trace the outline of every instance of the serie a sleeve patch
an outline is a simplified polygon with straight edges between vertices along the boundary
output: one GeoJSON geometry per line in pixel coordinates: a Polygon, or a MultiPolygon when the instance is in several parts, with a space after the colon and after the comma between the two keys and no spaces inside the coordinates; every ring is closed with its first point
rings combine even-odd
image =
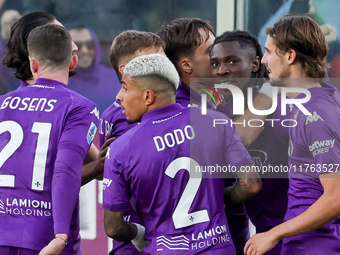
{"type": "Polygon", "coordinates": [[[86,139],[89,145],[91,144],[94,138],[95,134],[97,130],[97,127],[92,121],[91,124],[87,134],[86,139]]]}

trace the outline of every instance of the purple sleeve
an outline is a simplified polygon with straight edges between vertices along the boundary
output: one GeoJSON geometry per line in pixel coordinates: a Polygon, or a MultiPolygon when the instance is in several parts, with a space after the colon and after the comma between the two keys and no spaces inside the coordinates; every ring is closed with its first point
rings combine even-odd
{"type": "Polygon", "coordinates": [[[232,127],[233,128],[229,127],[226,129],[226,137],[228,138],[226,142],[226,149],[225,153],[228,165],[235,166],[237,170],[238,169],[239,169],[243,166],[249,165],[253,163],[249,154],[242,143],[238,134],[234,126],[232,127]]]}
{"type": "Polygon", "coordinates": [[[98,118],[91,112],[95,107],[89,104],[85,107],[75,107],[67,116],[65,125],[59,140],[57,156],[53,175],[52,188],[52,203],[54,224],[56,233],[68,233],[70,224],[70,220],[78,198],[81,181],[81,173],[82,163],[89,149],[97,129],[98,123],[98,118]]]}
{"type": "Polygon", "coordinates": [[[54,234],[61,233],[65,233],[69,234],[70,225],[72,216],[78,197],[81,184],[81,168],[83,160],[82,155],[78,152],[71,149],[63,149],[58,151],[53,177],[52,184],[52,204],[54,227],[54,234]]]}
{"type": "Polygon", "coordinates": [[[72,110],[77,112],[71,112],[67,118],[66,123],[58,144],[58,149],[72,149],[79,152],[84,158],[86,155],[95,135],[99,123],[97,122],[99,121],[95,115],[90,113],[94,107],[88,107],[84,108],[77,108],[72,110]]]}

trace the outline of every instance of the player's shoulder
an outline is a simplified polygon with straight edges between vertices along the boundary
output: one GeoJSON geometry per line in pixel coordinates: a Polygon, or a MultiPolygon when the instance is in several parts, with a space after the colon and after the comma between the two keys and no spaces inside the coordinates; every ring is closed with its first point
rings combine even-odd
{"type": "Polygon", "coordinates": [[[300,127],[301,126],[305,131],[312,130],[319,132],[324,128],[329,129],[338,129],[340,117],[340,99],[338,102],[339,93],[336,91],[327,91],[320,89],[315,93],[312,93],[312,97],[310,101],[303,105],[310,114],[308,115],[304,113],[300,110],[295,112],[294,117],[300,127]]]}
{"type": "Polygon", "coordinates": [[[307,110],[311,113],[312,116],[320,116],[326,119],[330,120],[334,118],[338,119],[340,115],[340,95],[337,91],[336,94],[323,93],[319,93],[312,97],[310,101],[306,106],[307,110]]]}
{"type": "Polygon", "coordinates": [[[105,109],[101,116],[102,119],[108,120],[113,119],[117,116],[124,116],[124,118],[126,118],[124,114],[122,113],[123,109],[122,109],[117,101],[114,101],[109,107],[105,109]]]}
{"type": "Polygon", "coordinates": [[[339,103],[340,94],[338,90],[335,86],[326,83],[322,83],[322,87],[315,87],[309,90],[311,94],[311,98],[306,104],[307,106],[311,108],[315,107],[322,108],[327,108],[327,106],[332,105],[337,105],[339,106],[340,101],[339,103]]]}
{"type": "Polygon", "coordinates": [[[78,108],[85,108],[92,109],[96,108],[98,109],[97,105],[94,102],[80,94],[72,89],[67,88],[61,93],[65,93],[65,96],[69,95],[68,96],[68,100],[71,106],[78,108]]]}
{"type": "Polygon", "coordinates": [[[190,113],[190,117],[193,118],[199,119],[203,121],[204,120],[205,120],[224,119],[229,121],[231,119],[223,113],[213,109],[207,109],[206,112],[202,112],[202,108],[200,107],[189,107],[187,108],[190,113]]]}
{"type": "MultiPolygon", "coordinates": [[[[303,107],[309,112],[313,115],[317,115],[315,114],[326,116],[335,114],[334,113],[334,109],[339,108],[340,106],[340,94],[336,87],[333,86],[329,84],[322,85],[324,86],[320,87],[316,87],[309,89],[309,90],[311,97],[308,102],[304,103],[303,102],[303,107]],[[332,109],[332,111],[329,110],[332,109]]],[[[300,118],[303,118],[303,114],[299,114],[300,118]]],[[[300,111],[304,110],[299,107],[300,111]]]]}
{"type": "Polygon", "coordinates": [[[69,115],[80,115],[87,116],[88,114],[93,115],[99,120],[100,118],[100,114],[98,106],[94,103],[94,102],[69,88],[63,88],[58,96],[58,98],[64,96],[63,101],[65,105],[65,112],[69,115]]]}
{"type": "Polygon", "coordinates": [[[64,93],[68,93],[71,98],[74,102],[85,103],[85,102],[89,102],[93,103],[93,102],[84,96],[77,92],[69,88],[66,88],[64,92],[64,93]]]}
{"type": "Polygon", "coordinates": [[[2,95],[0,95],[0,101],[2,101],[9,97],[12,97],[17,94],[17,90],[13,91],[12,91],[2,95]]]}
{"type": "Polygon", "coordinates": [[[138,143],[138,139],[142,138],[135,135],[137,134],[141,126],[141,124],[138,125],[137,125],[128,130],[120,136],[111,144],[113,149],[115,152],[115,154],[119,154],[123,156],[124,158],[127,154],[126,155],[127,150],[129,153],[133,147],[134,143],[138,143]]]}

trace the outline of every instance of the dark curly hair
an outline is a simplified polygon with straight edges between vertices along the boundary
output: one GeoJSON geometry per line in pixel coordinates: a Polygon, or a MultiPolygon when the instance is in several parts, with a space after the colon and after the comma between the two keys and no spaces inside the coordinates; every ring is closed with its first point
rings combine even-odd
{"type": "Polygon", "coordinates": [[[32,74],[30,70],[30,66],[28,57],[27,40],[29,34],[34,28],[51,23],[57,19],[52,15],[47,13],[41,12],[34,12],[25,15],[21,17],[18,21],[13,24],[9,40],[6,46],[7,51],[2,61],[4,65],[14,70],[15,77],[19,79],[24,81],[28,80],[32,78],[32,74]]]}

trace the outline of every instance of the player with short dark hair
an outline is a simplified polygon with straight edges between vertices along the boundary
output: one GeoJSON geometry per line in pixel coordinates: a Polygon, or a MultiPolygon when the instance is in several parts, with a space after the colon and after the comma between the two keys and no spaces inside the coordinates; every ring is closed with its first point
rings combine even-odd
{"type": "MultiPolygon", "coordinates": [[[[129,61],[138,56],[154,53],[160,53],[164,54],[164,43],[155,33],[133,30],[127,30],[116,36],[112,43],[110,53],[110,60],[113,68],[116,72],[120,80],[123,74],[125,66],[129,61]]],[[[104,111],[101,117],[101,127],[99,131],[100,135],[100,144],[103,145],[107,136],[114,137],[118,137],[120,136],[135,125],[134,123],[127,123],[125,114],[122,114],[122,110],[118,102],[116,101],[104,111]]]]}
{"type": "MultiPolygon", "coordinates": [[[[125,66],[129,61],[138,56],[154,53],[164,53],[163,48],[165,44],[155,33],[132,30],[127,30],[116,36],[112,43],[110,53],[110,59],[112,66],[121,80],[122,74],[123,76],[125,66]]],[[[126,117],[122,112],[123,110],[120,106],[118,101],[116,101],[104,111],[101,117],[99,134],[100,132],[100,144],[103,145],[107,136],[113,137],[117,138],[136,125],[138,123],[131,123],[127,121],[126,117]]],[[[119,242],[115,240],[113,242],[113,247],[111,253],[117,254],[139,254],[139,251],[129,242],[119,242]]],[[[130,205],[124,212],[124,216],[126,220],[138,223],[142,223],[141,220],[133,208],[130,205]]]]}
{"type": "MultiPolygon", "coordinates": [[[[181,104],[184,107],[197,107],[201,105],[201,94],[204,94],[203,90],[199,89],[202,85],[195,82],[191,82],[193,78],[210,78],[213,76],[210,63],[210,51],[215,39],[215,34],[212,26],[207,21],[197,18],[178,18],[162,26],[157,34],[163,39],[166,44],[165,51],[166,54],[175,66],[179,74],[181,81],[178,89],[176,93],[176,102],[181,104]]],[[[234,205],[228,204],[227,207],[233,207],[227,211],[227,217],[231,234],[233,238],[237,253],[242,253],[245,242],[249,239],[249,222],[244,205],[234,205]]],[[[232,185],[236,179],[227,180],[226,186],[232,185]]],[[[214,105],[208,102],[207,107],[212,110],[216,110],[214,105]]]]}
{"type": "Polygon", "coordinates": [[[33,29],[27,37],[29,60],[32,76],[36,83],[25,85],[12,92],[0,97],[0,124],[1,128],[0,149],[2,156],[1,167],[1,201],[5,201],[2,206],[1,225],[3,230],[0,239],[0,254],[9,254],[15,252],[29,254],[82,254],[74,249],[74,236],[71,227],[71,222],[76,205],[81,184],[81,167],[97,128],[98,120],[94,113],[96,105],[73,91],[67,86],[69,71],[74,69],[77,63],[77,58],[73,53],[72,40],[67,30],[58,24],[49,24],[33,29]]]}
{"type": "MultiPolygon", "coordinates": [[[[141,55],[145,55],[149,50],[157,49],[164,52],[165,44],[159,36],[151,32],[131,30],[124,31],[114,38],[110,50],[110,61],[113,68],[116,72],[120,80],[121,80],[123,73],[124,66],[132,59],[137,56],[141,55]]],[[[157,53],[157,51],[151,53],[157,53]]]]}
{"type": "MultiPolygon", "coordinates": [[[[221,78],[224,82],[228,82],[242,90],[243,94],[247,95],[248,88],[252,89],[253,96],[262,96],[262,103],[265,99],[260,89],[265,81],[264,77],[266,72],[265,65],[260,62],[263,55],[261,47],[256,38],[246,31],[239,31],[228,31],[217,37],[213,45],[210,53],[212,70],[216,77],[221,78]]],[[[248,215],[255,227],[257,233],[266,231],[283,222],[283,220],[287,207],[287,203],[288,177],[286,173],[278,173],[274,176],[271,174],[264,174],[260,173],[262,183],[262,187],[261,191],[245,203],[248,215]]],[[[276,124],[273,128],[271,121],[266,121],[263,125],[263,129],[254,140],[251,144],[247,146],[248,151],[251,156],[255,166],[260,168],[270,166],[275,167],[288,166],[288,128],[282,126],[277,123],[285,117],[281,115],[281,97],[278,95],[278,106],[273,114],[270,115],[266,118],[277,120],[276,124]]],[[[224,105],[218,105],[217,110],[223,112],[236,123],[242,123],[238,116],[233,114],[233,99],[229,90],[225,89],[219,89],[219,91],[224,97],[224,105]]],[[[245,132],[240,132],[241,140],[245,142],[244,133],[248,133],[253,132],[256,127],[250,125],[245,132]]],[[[277,246],[267,254],[279,255],[281,248],[281,241],[277,246]]],[[[243,254],[243,247],[238,253],[243,254]]],[[[247,103],[243,106],[247,109],[247,103]]],[[[226,210],[230,209],[226,206],[226,210]]]]}
{"type": "Polygon", "coordinates": [[[200,105],[200,94],[203,92],[190,83],[190,78],[211,78],[212,75],[210,65],[209,53],[212,45],[215,39],[215,33],[213,28],[209,22],[198,18],[177,18],[167,24],[163,25],[157,33],[165,43],[165,53],[173,64],[174,64],[179,74],[181,82],[176,93],[176,102],[181,104],[184,107],[196,105],[200,105]]]}

